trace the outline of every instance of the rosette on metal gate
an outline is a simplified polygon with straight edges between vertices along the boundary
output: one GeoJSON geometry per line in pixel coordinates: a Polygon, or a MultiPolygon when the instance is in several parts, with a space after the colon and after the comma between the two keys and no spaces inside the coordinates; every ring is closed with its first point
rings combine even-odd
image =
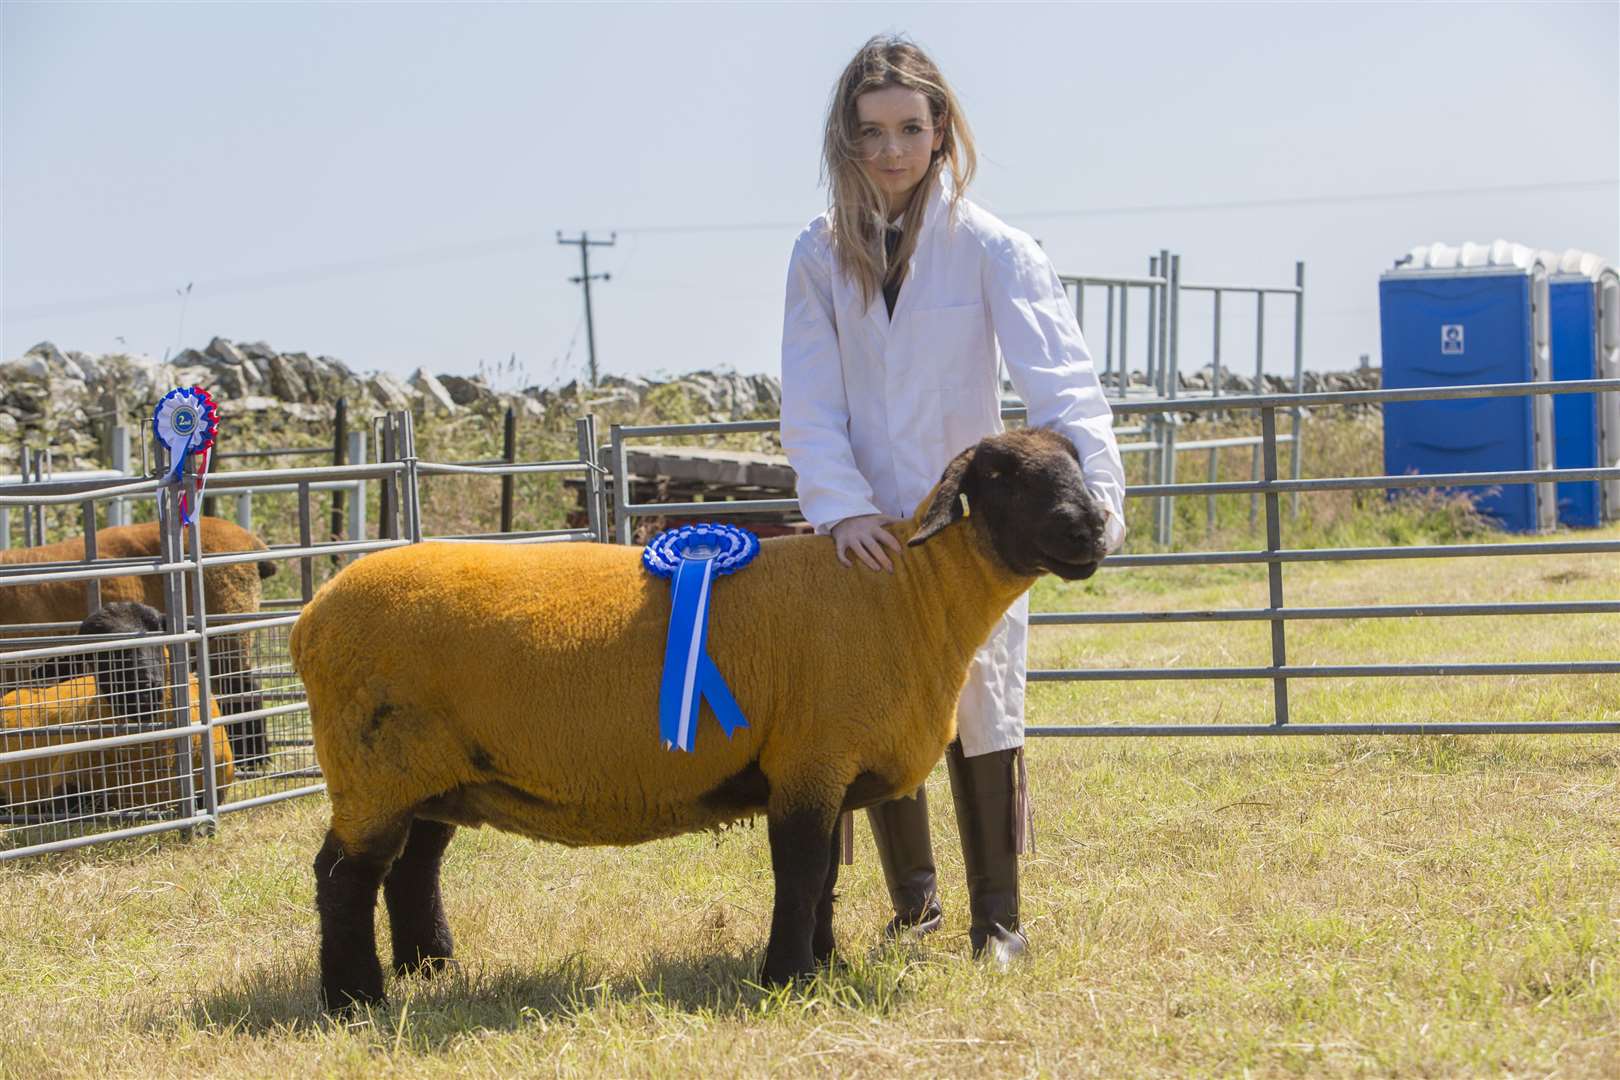
{"type": "MultiPolygon", "coordinates": [[[[218,428],[218,418],[215,404],[208,391],[198,386],[172,389],[159,402],[154,413],[154,429],[158,438],[169,451],[170,466],[166,483],[178,483],[183,473],[186,457],[198,453],[198,492],[200,496],[218,428]]],[[[193,515],[186,493],[182,491],[181,500],[182,523],[189,524],[193,515]]]]}
{"type": "Polygon", "coordinates": [[[701,700],[707,700],[728,739],[748,722],[707,651],[707,629],[711,587],[715,578],[743,569],[759,552],[759,539],[747,530],[729,525],[701,524],[663,531],[645,546],[642,557],[645,568],[659,576],[672,579],[672,606],[660,691],[660,731],[667,749],[693,750],[701,700]]]}

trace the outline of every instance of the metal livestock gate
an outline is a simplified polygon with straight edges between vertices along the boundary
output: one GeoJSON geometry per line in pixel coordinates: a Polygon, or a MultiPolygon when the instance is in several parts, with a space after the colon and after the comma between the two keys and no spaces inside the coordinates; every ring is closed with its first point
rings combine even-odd
{"type": "Polygon", "coordinates": [[[594,506],[602,504],[594,417],[577,421],[578,459],[528,463],[428,463],[417,460],[409,413],[394,413],[379,424],[381,461],[351,465],[213,473],[207,491],[214,494],[295,492],[299,540],[262,551],[204,554],[200,518],[183,529],[177,507],[182,487],[198,506],[195,475],[172,487],[155,480],[77,480],[0,486],[0,507],[78,507],[85,557],[69,563],[0,562],[0,832],[0,861],[158,832],[212,830],[225,814],[325,790],[313,754],[306,695],[291,667],[287,640],[298,609],[313,596],[318,561],[345,561],[372,551],[436,540],[535,542],[605,538],[597,516],[588,528],[455,537],[423,535],[419,498],[421,477],[443,475],[506,477],[584,471],[594,506]],[[25,601],[53,589],[58,602],[83,590],[85,608],[101,607],[101,582],[155,576],[161,585],[162,630],[143,633],[138,625],[113,634],[82,635],[78,622],[21,621],[25,601]],[[258,612],[208,612],[205,573],[264,560],[297,569],[297,597],[262,603],[258,612]],[[159,551],[139,558],[96,558],[98,505],[106,518],[117,500],[157,498],[159,551]],[[368,482],[381,485],[376,536],[325,541],[311,494],[331,490],[355,491],[357,510],[368,482]]]}
{"type": "MultiPolygon", "coordinates": [[[[314,561],[416,543],[455,539],[502,542],[608,541],[608,494],[592,417],[577,422],[579,457],[565,461],[463,465],[418,461],[409,413],[396,413],[381,423],[376,464],[218,474],[215,481],[238,489],[290,485],[297,493],[300,542],[260,552],[204,555],[198,525],[182,532],[175,507],[179,491],[153,481],[9,486],[0,490],[0,506],[79,505],[86,525],[87,558],[67,564],[0,565],[0,612],[11,588],[70,583],[94,592],[99,581],[137,573],[162,577],[165,615],[161,634],[92,639],[70,635],[75,624],[0,627],[0,675],[8,691],[0,720],[0,860],[161,831],[212,829],[226,813],[323,790],[310,751],[307,705],[286,661],[285,636],[297,615],[272,611],[212,615],[186,598],[204,596],[207,569],[264,559],[298,562],[300,604],[314,594],[314,561]],[[506,476],[550,472],[584,472],[590,523],[587,528],[464,537],[425,536],[420,513],[420,480],[431,475],[506,476]],[[155,496],[160,500],[164,549],[152,557],[111,561],[94,559],[95,504],[100,500],[155,496]],[[321,484],[381,483],[377,538],[316,542],[311,492],[321,484]],[[217,659],[231,641],[248,660],[235,687],[222,682],[217,659]],[[265,723],[263,747],[239,756],[231,738],[259,720],[265,723]],[[162,672],[131,690],[119,674],[143,668],[162,672]],[[151,649],[168,650],[152,665],[151,649]]],[[[1279,476],[1277,415],[1325,405],[1369,405],[1435,398],[1620,392],[1620,379],[1564,383],[1176,399],[1177,413],[1259,412],[1262,477],[1248,481],[1141,484],[1127,492],[1132,499],[1244,493],[1264,503],[1266,541],[1260,550],[1118,554],[1105,565],[1111,573],[1149,566],[1265,565],[1269,603],[1251,609],[1041,613],[1031,617],[1033,626],[1176,622],[1263,622],[1270,625],[1271,663],[1243,668],[1031,669],[1030,681],[1167,680],[1263,680],[1272,684],[1272,723],[1213,725],[1048,725],[1028,728],[1030,736],[1076,736],[1620,732],[1620,721],[1299,724],[1289,721],[1290,680],[1308,678],[1578,674],[1620,675],[1620,661],[1466,664],[1289,665],[1286,626],[1295,620],[1620,613],[1620,600],[1289,607],[1285,601],[1285,569],[1302,562],[1620,552],[1620,541],[1599,539],[1365,548],[1289,549],[1281,547],[1281,497],[1306,492],[1614,479],[1620,467],[1444,475],[1284,479],[1279,476]]],[[[613,529],[623,539],[637,516],[675,514],[717,517],[791,508],[794,500],[632,504],[614,484],[613,529]]],[[[776,420],[611,429],[609,448],[614,475],[622,475],[627,440],[772,431],[776,420]]],[[[1124,418],[1167,413],[1168,400],[1117,401],[1114,411],[1124,418]]]]}

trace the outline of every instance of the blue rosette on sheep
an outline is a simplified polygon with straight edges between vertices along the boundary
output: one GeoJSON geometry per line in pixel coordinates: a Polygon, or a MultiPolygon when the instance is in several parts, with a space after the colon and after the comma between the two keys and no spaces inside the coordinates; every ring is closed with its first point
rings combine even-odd
{"type": "Polygon", "coordinates": [[[698,524],[667,530],[654,537],[644,548],[641,562],[649,572],[672,581],[672,607],[660,688],[660,732],[666,748],[693,752],[701,700],[707,700],[728,739],[747,724],[743,713],[707,651],[708,617],[713,579],[744,569],[760,551],[759,538],[746,529],[724,524],[698,524]]]}

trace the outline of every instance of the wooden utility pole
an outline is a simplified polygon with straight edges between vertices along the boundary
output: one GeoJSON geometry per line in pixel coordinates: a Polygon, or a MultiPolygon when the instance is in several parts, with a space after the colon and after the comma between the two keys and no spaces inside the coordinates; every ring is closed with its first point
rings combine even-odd
{"type": "Polygon", "coordinates": [[[594,246],[613,246],[616,241],[616,233],[611,234],[608,241],[590,240],[587,232],[582,231],[579,237],[574,239],[565,239],[559,229],[557,236],[558,244],[579,245],[582,264],[582,275],[569,278],[572,283],[583,285],[589,361],[589,384],[595,386],[598,380],[598,369],[595,346],[590,284],[592,280],[611,280],[611,275],[607,273],[592,275],[589,268],[589,247],[594,246]]]}

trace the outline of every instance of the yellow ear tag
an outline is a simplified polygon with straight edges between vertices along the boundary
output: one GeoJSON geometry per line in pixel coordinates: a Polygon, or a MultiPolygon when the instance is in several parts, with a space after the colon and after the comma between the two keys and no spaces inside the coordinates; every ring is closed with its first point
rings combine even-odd
{"type": "Polygon", "coordinates": [[[970,515],[970,509],[967,497],[965,492],[960,492],[959,496],[962,512],[962,516],[966,517],[970,515]]]}

